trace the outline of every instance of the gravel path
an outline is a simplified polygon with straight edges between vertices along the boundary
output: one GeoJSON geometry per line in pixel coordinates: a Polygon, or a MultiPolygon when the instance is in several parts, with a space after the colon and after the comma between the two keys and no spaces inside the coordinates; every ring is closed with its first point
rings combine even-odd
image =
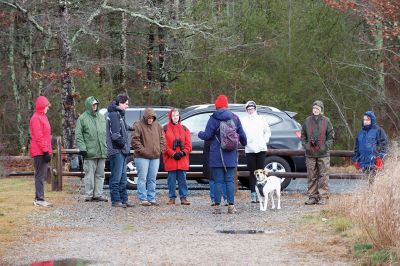
{"type": "Polygon", "coordinates": [[[249,191],[239,191],[236,198],[236,205],[239,213],[234,215],[226,214],[226,206],[221,215],[212,215],[207,190],[196,190],[190,191],[191,206],[169,206],[165,204],[167,200],[167,190],[158,190],[158,198],[161,205],[157,207],[146,207],[138,206],[134,195],[130,195],[130,199],[137,205],[129,209],[111,208],[109,203],[90,203],[82,202],[83,197],[75,192],[67,203],[44,212],[40,212],[31,217],[35,227],[20,233],[18,242],[4,259],[11,265],[29,264],[36,261],[58,260],[71,258],[88,260],[97,265],[262,265],[352,265],[348,258],[348,249],[344,248],[332,251],[329,244],[333,237],[329,232],[322,234],[318,231],[303,231],[302,217],[308,214],[319,213],[321,206],[304,206],[305,197],[298,193],[284,193],[282,197],[282,210],[269,210],[260,213],[258,204],[252,204],[248,202],[249,191]],[[265,233],[251,234],[223,234],[217,230],[263,230],[265,233]],[[327,249],[320,249],[319,244],[327,247],[327,249]]]}

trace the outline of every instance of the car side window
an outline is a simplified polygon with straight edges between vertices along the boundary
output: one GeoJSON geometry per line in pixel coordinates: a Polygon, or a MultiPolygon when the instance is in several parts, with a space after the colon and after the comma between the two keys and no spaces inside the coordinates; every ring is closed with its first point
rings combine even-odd
{"type": "Polygon", "coordinates": [[[185,126],[192,132],[204,131],[206,127],[207,123],[209,119],[212,114],[213,113],[209,112],[207,113],[202,113],[194,115],[183,120],[181,123],[185,126]]]}
{"type": "MultiPolygon", "coordinates": [[[[263,116],[267,121],[270,127],[281,122],[282,120],[282,119],[275,115],[267,113],[259,113],[259,115],[263,116]]],[[[242,121],[247,115],[247,113],[243,111],[235,111],[234,113],[239,116],[239,117],[242,121]]]]}

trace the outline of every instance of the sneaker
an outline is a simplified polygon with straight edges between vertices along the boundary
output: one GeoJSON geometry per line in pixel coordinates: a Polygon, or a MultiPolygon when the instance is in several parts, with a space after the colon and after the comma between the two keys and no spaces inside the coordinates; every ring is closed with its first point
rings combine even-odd
{"type": "Polygon", "coordinates": [[[135,205],[129,202],[121,203],[126,206],[124,207],[126,208],[135,207],[133,206],[135,205]]]}
{"type": "Polygon", "coordinates": [[[112,207],[119,207],[126,208],[126,205],[121,203],[122,202],[114,202],[116,203],[112,203],[112,207]]]}
{"type": "Polygon", "coordinates": [[[154,201],[155,202],[149,202],[151,206],[159,206],[159,203],[158,203],[154,201]]]}
{"type": "Polygon", "coordinates": [[[213,210],[213,212],[211,213],[216,214],[221,214],[221,210],[219,205],[214,205],[213,210]]]}
{"type": "Polygon", "coordinates": [[[211,205],[209,206],[213,206],[211,207],[215,206],[215,202],[211,202],[211,205]]]}
{"type": "Polygon", "coordinates": [[[89,197],[91,198],[85,198],[84,200],[85,202],[89,202],[93,201],[93,198],[89,197]]]}
{"type": "Polygon", "coordinates": [[[34,206],[47,207],[47,208],[52,207],[53,207],[53,204],[44,200],[34,200],[33,203],[34,206]]]}
{"type": "Polygon", "coordinates": [[[229,205],[227,201],[224,199],[223,201],[223,205],[226,206],[228,206],[229,205]]]}
{"type": "Polygon", "coordinates": [[[149,206],[153,205],[149,202],[145,200],[146,201],[141,201],[140,205],[143,206],[149,206]]]}
{"type": "Polygon", "coordinates": [[[251,203],[258,203],[257,197],[257,193],[256,192],[252,192],[251,195],[251,203]]]}
{"type": "Polygon", "coordinates": [[[228,212],[226,213],[231,214],[236,214],[237,212],[237,210],[234,205],[229,205],[228,208],[228,212]]]}
{"type": "Polygon", "coordinates": [[[96,197],[93,197],[92,199],[93,201],[102,202],[108,202],[108,199],[104,196],[100,196],[96,197]]]}
{"type": "Polygon", "coordinates": [[[175,205],[175,199],[170,199],[167,203],[167,205],[175,205]]]}
{"type": "Polygon", "coordinates": [[[317,204],[320,205],[328,205],[329,203],[329,199],[327,198],[321,198],[318,202],[317,204]]]}
{"type": "Polygon", "coordinates": [[[182,198],[181,201],[181,205],[189,205],[192,203],[188,201],[187,198],[182,198]]]}
{"type": "Polygon", "coordinates": [[[314,198],[309,198],[305,203],[305,205],[313,205],[317,204],[318,201],[314,198]]]}

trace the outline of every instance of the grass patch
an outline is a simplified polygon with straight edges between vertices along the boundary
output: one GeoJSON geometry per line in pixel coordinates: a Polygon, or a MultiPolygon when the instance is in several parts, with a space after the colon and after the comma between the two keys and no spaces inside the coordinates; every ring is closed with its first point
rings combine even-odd
{"type": "Polygon", "coordinates": [[[373,249],[373,245],[370,243],[355,243],[353,247],[354,253],[356,258],[359,259],[363,258],[365,255],[367,253],[373,249]]]}
{"type": "MultiPolygon", "coordinates": [[[[28,177],[26,178],[0,178],[0,257],[2,257],[7,248],[18,236],[18,232],[23,228],[25,228],[30,225],[30,221],[29,216],[33,214],[48,212],[50,210],[45,208],[34,207],[32,203],[35,196],[34,181],[33,177],[28,177]]],[[[56,206],[64,200],[67,194],[64,192],[55,192],[47,191],[51,188],[47,183],[45,186],[45,193],[46,199],[53,203],[56,206]]]]}
{"type": "Polygon", "coordinates": [[[336,233],[342,233],[346,231],[351,228],[353,224],[352,223],[351,219],[347,217],[334,216],[329,219],[329,223],[333,228],[336,233]]]}

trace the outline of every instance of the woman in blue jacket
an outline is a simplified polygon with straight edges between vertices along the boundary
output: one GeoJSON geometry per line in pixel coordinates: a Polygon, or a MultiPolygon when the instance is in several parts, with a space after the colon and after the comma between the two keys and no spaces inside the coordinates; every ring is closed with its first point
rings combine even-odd
{"type": "Polygon", "coordinates": [[[371,186],[376,170],[382,169],[383,165],[382,159],[383,159],[387,152],[387,145],[388,141],[387,136],[385,132],[382,128],[377,125],[376,116],[372,111],[368,111],[364,113],[362,127],[357,136],[355,143],[354,154],[353,159],[354,165],[357,170],[361,169],[364,173],[368,174],[369,178],[369,183],[371,186]]]}
{"type": "Polygon", "coordinates": [[[215,205],[213,211],[214,214],[221,214],[220,206],[222,190],[222,186],[226,184],[228,203],[228,213],[232,214],[237,212],[237,211],[234,205],[234,182],[233,178],[234,174],[234,170],[237,166],[238,160],[237,153],[237,149],[229,151],[221,149],[220,126],[221,121],[227,121],[232,120],[235,125],[237,134],[239,135],[239,141],[243,146],[247,146],[247,141],[246,136],[239,118],[228,109],[228,98],[224,95],[219,95],[215,102],[216,111],[210,116],[205,131],[200,131],[198,135],[199,138],[206,141],[211,141],[209,156],[210,167],[214,178],[217,185],[215,193],[215,205]]]}

